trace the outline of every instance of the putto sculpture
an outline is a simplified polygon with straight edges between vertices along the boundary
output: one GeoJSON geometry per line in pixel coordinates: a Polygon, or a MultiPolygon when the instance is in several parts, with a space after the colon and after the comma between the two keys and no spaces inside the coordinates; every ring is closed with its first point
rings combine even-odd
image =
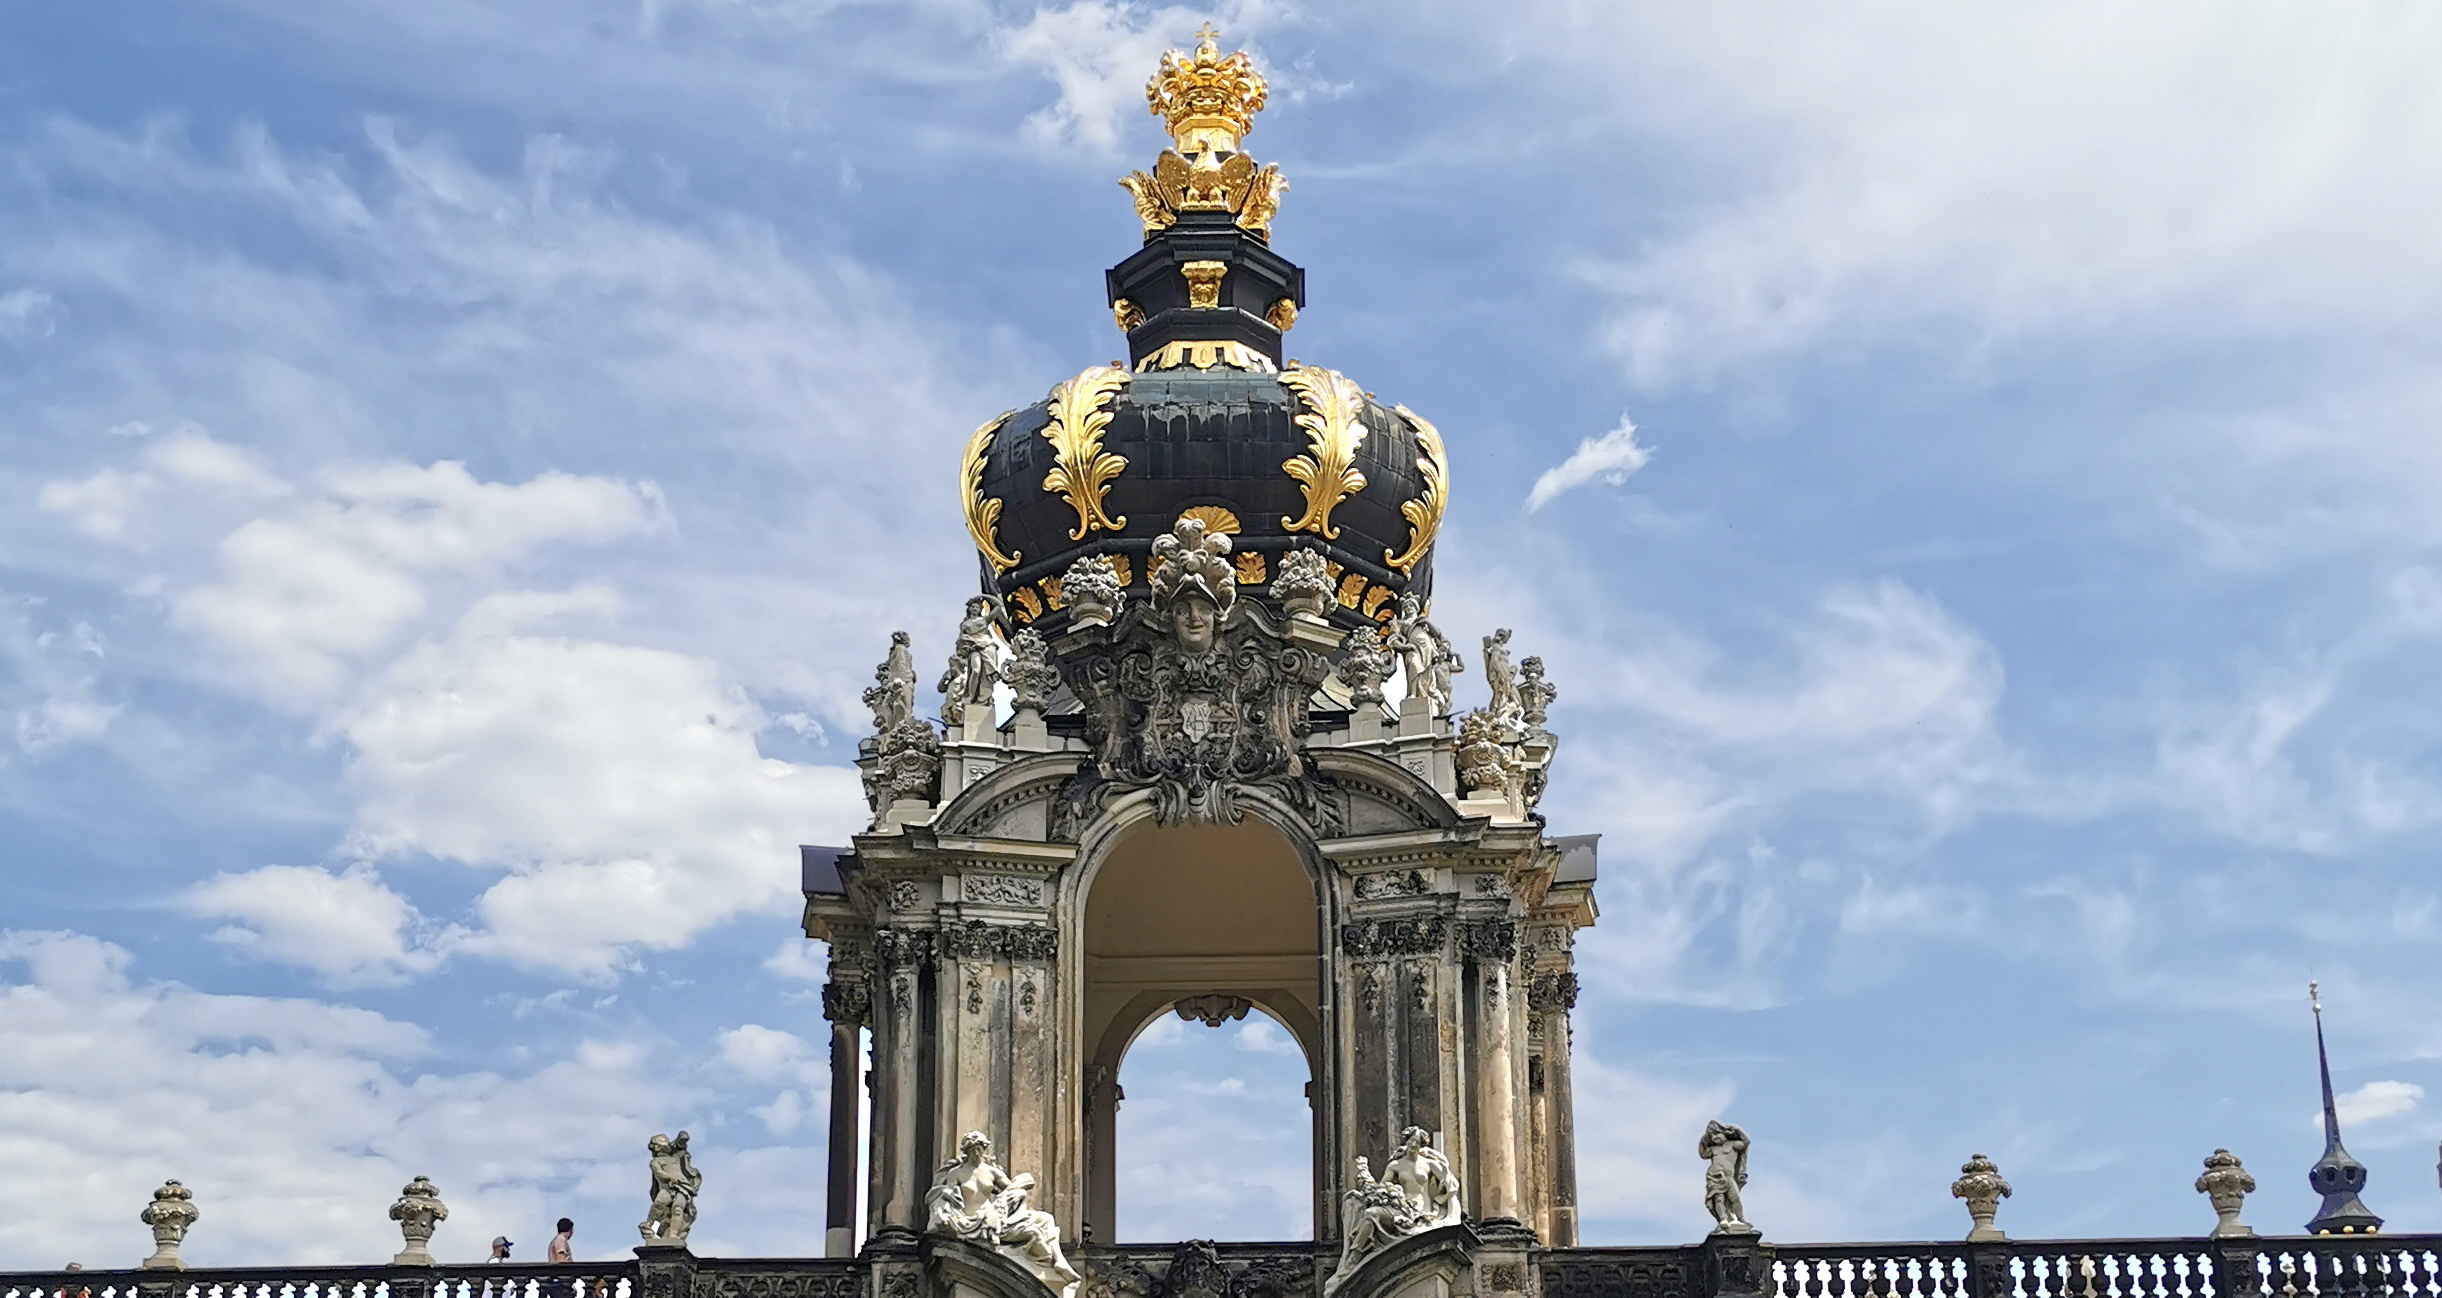
{"type": "Polygon", "coordinates": [[[648,1143],[651,1196],[648,1212],[638,1231],[647,1245],[684,1246],[697,1214],[696,1203],[703,1176],[693,1167],[688,1149],[689,1133],[682,1129],[674,1137],[656,1134],[648,1143]]]}
{"type": "Polygon", "coordinates": [[[1354,1178],[1342,1195],[1341,1214],[1342,1254],[1324,1289],[1326,1298],[1335,1293],[1365,1259],[1401,1238],[1424,1231],[1458,1224],[1464,1219],[1460,1184],[1444,1153],[1432,1146],[1429,1132],[1413,1125],[1403,1130],[1400,1147],[1377,1180],[1364,1157],[1356,1159],[1354,1178]]]}
{"type": "Polygon", "coordinates": [[[176,1179],[166,1180],[153,1194],[151,1201],[140,1214],[140,1220],[151,1229],[155,1247],[154,1252],[140,1263],[141,1268],[151,1270],[185,1270],[185,1264],[177,1251],[190,1228],[201,1217],[191,1192],[176,1179]]]}
{"type": "Polygon", "coordinates": [[[418,1174],[403,1188],[399,1198],[391,1205],[388,1216],[401,1228],[404,1247],[393,1259],[395,1265],[431,1266],[436,1264],[428,1246],[438,1224],[448,1218],[448,1209],[441,1199],[434,1182],[418,1174]]]}
{"type": "Polygon", "coordinates": [[[1715,1234],[1753,1234],[1757,1229],[1744,1219],[1742,1190],[1748,1179],[1747,1160],[1750,1140],[1744,1130],[1734,1125],[1715,1120],[1709,1121],[1698,1142],[1697,1155],[1707,1163],[1704,1179],[1704,1204],[1715,1221],[1715,1234]]]}
{"type": "Polygon", "coordinates": [[[1026,1268],[1062,1298],[1071,1298],[1081,1277],[1062,1254],[1059,1225],[1049,1212],[1027,1207],[1027,1196],[1036,1183],[1032,1174],[1010,1175],[996,1163],[990,1139],[981,1132],[969,1132],[961,1139],[959,1157],[941,1166],[925,1199],[926,1230],[998,1251],[1026,1268]]]}

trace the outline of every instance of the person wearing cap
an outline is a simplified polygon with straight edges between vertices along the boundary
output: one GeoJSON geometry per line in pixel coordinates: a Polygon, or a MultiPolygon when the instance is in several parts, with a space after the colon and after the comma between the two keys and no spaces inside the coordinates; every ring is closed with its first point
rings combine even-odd
{"type": "Polygon", "coordinates": [[[509,1237],[497,1236],[491,1241],[489,1262],[504,1262],[509,1260],[513,1244],[509,1237]]]}

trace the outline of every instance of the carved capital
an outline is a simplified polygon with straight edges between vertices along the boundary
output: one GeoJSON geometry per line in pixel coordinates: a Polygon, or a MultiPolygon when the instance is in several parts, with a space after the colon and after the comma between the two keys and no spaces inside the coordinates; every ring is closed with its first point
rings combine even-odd
{"type": "Polygon", "coordinates": [[[1537,1013],[1565,1012],[1574,1008],[1578,993],[1578,980],[1573,972],[1540,972],[1531,979],[1528,994],[1529,1007],[1537,1013]]]}
{"type": "Polygon", "coordinates": [[[981,921],[967,921],[946,926],[942,931],[942,946],[946,954],[966,960],[986,960],[1002,958],[1018,961],[1046,962],[1056,957],[1058,937],[1056,930],[1047,926],[994,924],[981,921]]]}
{"type": "Polygon", "coordinates": [[[1517,952],[1517,925],[1508,919],[1489,919],[1464,923],[1459,926],[1459,945],[1463,953],[1479,961],[1505,963],[1514,959],[1517,952]]]}
{"type": "Polygon", "coordinates": [[[929,962],[934,955],[934,935],[931,931],[897,928],[877,929],[873,936],[873,951],[877,966],[886,970],[916,969],[929,962]]]}
{"type": "Polygon", "coordinates": [[[1446,917],[1433,915],[1409,918],[1369,920],[1342,925],[1341,946],[1348,955],[1360,957],[1436,954],[1444,949],[1449,927],[1446,917]]]}
{"type": "Polygon", "coordinates": [[[833,980],[825,984],[821,993],[824,1017],[831,1022],[848,1026],[861,1026],[868,1020],[871,1008],[871,988],[863,981],[845,981],[833,980]]]}

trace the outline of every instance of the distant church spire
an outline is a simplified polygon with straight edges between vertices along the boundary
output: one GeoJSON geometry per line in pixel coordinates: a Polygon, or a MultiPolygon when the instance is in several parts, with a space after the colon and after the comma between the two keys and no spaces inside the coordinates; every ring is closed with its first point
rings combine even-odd
{"type": "Polygon", "coordinates": [[[2310,1187],[2322,1195],[2321,1208],[2305,1228],[2312,1234],[2370,1234],[2378,1231],[2383,1221],[2364,1206],[2357,1197],[2367,1181],[2367,1169],[2347,1152],[2342,1143],[2321,1020],[2317,983],[2309,981],[2310,1003],[2314,1015],[2326,1139],[2325,1151],[2309,1171],[2310,1187]]]}

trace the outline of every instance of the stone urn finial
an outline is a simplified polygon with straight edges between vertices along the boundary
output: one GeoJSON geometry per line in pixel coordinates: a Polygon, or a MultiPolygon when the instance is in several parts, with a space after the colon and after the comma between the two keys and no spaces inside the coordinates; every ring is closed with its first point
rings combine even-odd
{"type": "Polygon", "coordinates": [[[156,1250],[139,1265],[144,1269],[185,1270],[185,1264],[179,1255],[178,1248],[188,1230],[200,1216],[191,1192],[175,1179],[170,1179],[154,1192],[151,1201],[140,1215],[140,1220],[151,1229],[156,1250]]]}
{"type": "Polygon", "coordinates": [[[2204,1160],[2204,1171],[2195,1182],[2196,1191],[2207,1195],[2219,1219],[2209,1236],[2216,1239],[2253,1237],[2257,1233],[2240,1222],[2239,1216],[2245,1196],[2257,1188],[2255,1179],[2243,1167],[2239,1158],[2225,1149],[2217,1149],[2204,1160]]]}
{"type": "Polygon", "coordinates": [[[430,1266],[438,1265],[428,1250],[428,1244],[439,1222],[447,1219],[448,1209],[439,1196],[438,1188],[427,1178],[419,1174],[402,1189],[400,1196],[389,1209],[389,1218],[399,1224],[404,1240],[404,1249],[394,1257],[394,1264],[405,1266],[430,1266]]]}
{"type": "Polygon", "coordinates": [[[1973,1224],[1966,1238],[1968,1242],[2004,1241],[2008,1237],[1993,1224],[1999,1201],[2012,1195],[2012,1188],[2002,1177],[1996,1165],[1980,1152],[1962,1166],[1962,1175],[1952,1184],[1951,1191],[1954,1197],[1965,1201],[1973,1224]]]}

